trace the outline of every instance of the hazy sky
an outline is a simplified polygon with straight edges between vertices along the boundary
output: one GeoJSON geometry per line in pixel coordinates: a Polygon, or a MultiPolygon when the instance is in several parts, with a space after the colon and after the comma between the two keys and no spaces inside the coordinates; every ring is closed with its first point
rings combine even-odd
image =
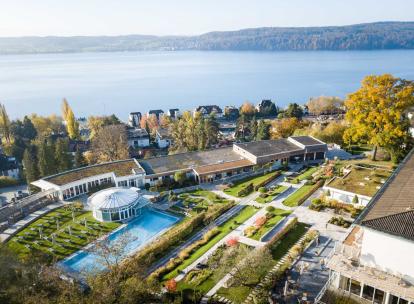
{"type": "Polygon", "coordinates": [[[250,27],[273,26],[306,26],[339,25],[389,20],[402,21],[414,20],[414,0],[202,0],[66,0],[0,0],[0,36],[49,35],[107,35],[130,34],[154,34],[158,35],[175,34],[193,35],[216,30],[231,30],[250,27]]]}

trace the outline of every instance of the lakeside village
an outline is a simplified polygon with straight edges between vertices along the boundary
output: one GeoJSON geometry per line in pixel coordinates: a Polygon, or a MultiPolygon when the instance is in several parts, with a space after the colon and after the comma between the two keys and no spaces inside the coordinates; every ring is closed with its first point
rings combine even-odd
{"type": "Polygon", "coordinates": [[[4,105],[0,107],[0,126],[2,134],[0,234],[1,248],[0,302],[51,303],[369,303],[404,304],[414,303],[414,267],[411,261],[414,248],[414,154],[413,150],[414,102],[414,87],[412,82],[386,75],[366,77],[357,91],[348,95],[345,100],[334,97],[311,98],[306,105],[291,104],[285,109],[279,109],[271,100],[263,100],[255,106],[247,101],[238,107],[199,106],[192,112],[175,109],[131,113],[126,124],[113,116],[77,118],[65,99],[62,106],[62,117],[32,115],[20,120],[9,121],[4,105]]]}

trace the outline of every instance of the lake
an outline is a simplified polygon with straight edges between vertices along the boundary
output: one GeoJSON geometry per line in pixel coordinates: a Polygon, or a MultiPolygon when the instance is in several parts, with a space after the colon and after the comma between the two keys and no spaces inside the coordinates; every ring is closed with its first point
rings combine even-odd
{"type": "Polygon", "coordinates": [[[150,109],[162,109],[177,108],[181,110],[194,109],[197,105],[210,104],[238,106],[246,100],[256,103],[262,99],[272,99],[278,106],[284,106],[290,102],[305,103],[311,96],[332,95],[342,97],[358,88],[363,77],[369,74],[391,73],[399,77],[414,79],[414,50],[395,50],[390,51],[346,51],[282,52],[209,52],[193,51],[171,52],[135,52],[17,55],[0,56],[0,102],[5,104],[10,116],[14,118],[35,112],[41,114],[59,113],[63,96],[67,98],[77,116],[99,115],[115,113],[121,120],[126,120],[129,112],[136,111],[146,112],[150,109]]]}

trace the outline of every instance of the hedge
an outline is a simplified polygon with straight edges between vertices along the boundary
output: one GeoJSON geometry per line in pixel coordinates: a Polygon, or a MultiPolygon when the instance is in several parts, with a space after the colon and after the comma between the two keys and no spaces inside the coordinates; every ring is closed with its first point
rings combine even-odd
{"type": "Polygon", "coordinates": [[[297,205],[299,206],[305,202],[314,192],[324,185],[324,181],[322,180],[320,180],[310,189],[311,190],[299,199],[297,205]]]}
{"type": "Polygon", "coordinates": [[[259,188],[263,187],[281,175],[281,173],[280,171],[276,171],[275,173],[270,176],[265,180],[261,182],[255,186],[254,190],[257,191],[259,190],[259,188]]]}
{"type": "Polygon", "coordinates": [[[272,245],[278,241],[284,236],[297,224],[298,220],[298,218],[297,217],[293,217],[291,221],[285,226],[277,233],[270,239],[266,246],[270,247],[272,245]]]}
{"type": "Polygon", "coordinates": [[[242,196],[246,196],[252,192],[253,192],[255,188],[253,184],[254,183],[249,183],[249,184],[238,192],[237,191],[237,196],[242,197],[242,196]]]}
{"type": "Polygon", "coordinates": [[[0,176],[0,188],[14,186],[18,185],[19,181],[15,179],[7,176],[0,176]]]}

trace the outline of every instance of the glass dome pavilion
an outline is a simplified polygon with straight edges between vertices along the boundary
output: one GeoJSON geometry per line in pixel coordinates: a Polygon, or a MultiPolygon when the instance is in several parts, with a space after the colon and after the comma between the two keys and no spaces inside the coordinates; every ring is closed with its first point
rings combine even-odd
{"type": "Polygon", "coordinates": [[[141,209],[149,204],[150,201],[137,192],[137,188],[108,188],[95,193],[87,200],[92,209],[94,218],[102,222],[110,222],[127,220],[141,214],[141,209]]]}

